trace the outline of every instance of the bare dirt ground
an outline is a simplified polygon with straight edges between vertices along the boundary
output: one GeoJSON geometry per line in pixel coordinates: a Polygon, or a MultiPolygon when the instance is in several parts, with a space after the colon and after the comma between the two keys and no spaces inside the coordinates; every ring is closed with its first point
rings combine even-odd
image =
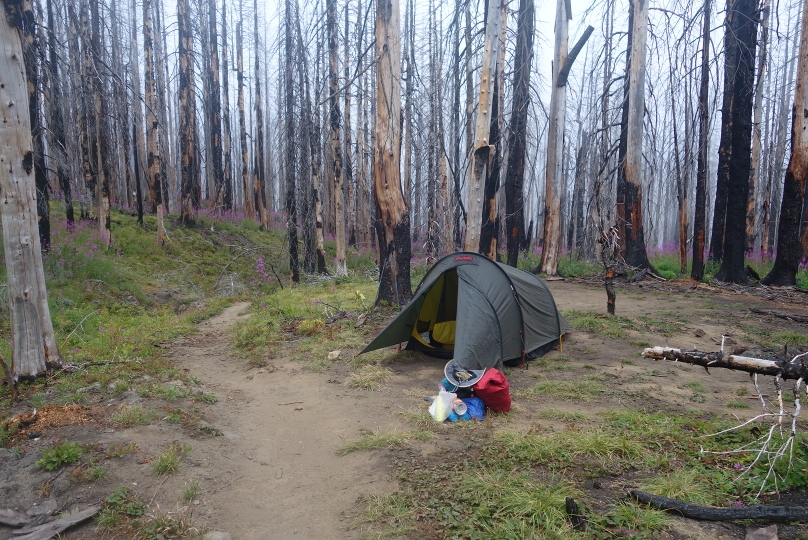
{"type": "MultiPolygon", "coordinates": [[[[51,424],[32,434],[24,431],[11,449],[0,449],[0,507],[24,509],[53,497],[62,511],[99,501],[118,485],[128,485],[153,512],[184,516],[196,526],[230,533],[233,539],[353,539],[362,535],[357,523],[363,496],[397,490],[392,459],[400,450],[379,450],[339,455],[338,450],[368,429],[388,433],[411,429],[399,411],[427,410],[422,395],[434,394],[442,376],[443,362],[418,355],[402,355],[388,365],[392,372],[381,391],[354,390],[344,385],[351,369],[338,360],[323,372],[312,372],[306,365],[282,358],[260,370],[232,354],[230,328],[246,314],[247,304],[238,304],[200,325],[197,335],[166,345],[166,354],[197,383],[191,388],[179,381],[174,383],[190,391],[213,392],[219,400],[211,405],[196,399],[180,406],[177,402],[142,398],[130,391],[110,399],[102,390],[93,394],[87,407],[70,416],[80,425],[51,424]],[[93,445],[107,474],[102,482],[86,482],[69,468],[57,477],[33,466],[42,449],[63,437],[93,445]],[[149,425],[126,428],[110,426],[109,418],[121,403],[156,408],[161,416],[149,425]],[[149,462],[173,440],[192,446],[176,476],[157,476],[149,462]],[[198,500],[182,502],[182,489],[195,482],[200,486],[198,500]],[[188,421],[178,424],[168,420],[172,411],[188,421]],[[129,448],[119,457],[114,449],[129,448]]],[[[808,315],[808,295],[766,297],[676,285],[632,284],[618,290],[617,314],[645,322],[628,332],[630,339],[608,339],[589,332],[574,332],[564,343],[563,352],[550,352],[548,360],[563,357],[564,368],[550,371],[534,367],[509,371],[511,389],[527,388],[539,380],[576,380],[582,372],[608,374],[615,392],[597,396],[585,403],[548,398],[515,399],[511,414],[487,421],[479,429],[576,428],[539,417],[540,410],[551,408],[590,414],[624,407],[643,411],[700,412],[738,418],[751,417],[756,409],[750,381],[745,374],[660,362],[639,358],[643,343],[718,351],[721,335],[730,335],[735,345],[759,352],[749,338],[748,328],[775,328],[806,332],[806,325],[751,313],[750,306],[808,315]],[[750,409],[728,408],[730,399],[749,399],[750,409]],[[746,386],[750,391],[746,397],[736,398],[736,389],[746,386]],[[694,392],[692,381],[698,381],[707,391],[694,392]]],[[[548,283],[561,310],[605,312],[605,293],[596,283],[555,281],[548,283]]],[[[707,524],[680,519],[667,538],[745,538],[743,525],[707,524]]],[[[408,453],[420,460],[439,450],[462,446],[465,431],[439,425],[437,442],[414,443],[408,453]]],[[[618,496],[632,486],[629,477],[603,479],[604,491],[618,496]]],[[[91,524],[65,534],[63,538],[106,537],[91,524]]],[[[780,538],[792,538],[808,529],[781,526],[780,538]]],[[[0,539],[11,538],[11,529],[0,526],[0,539]]],[[[343,350],[343,359],[357,351],[343,350]]]]}

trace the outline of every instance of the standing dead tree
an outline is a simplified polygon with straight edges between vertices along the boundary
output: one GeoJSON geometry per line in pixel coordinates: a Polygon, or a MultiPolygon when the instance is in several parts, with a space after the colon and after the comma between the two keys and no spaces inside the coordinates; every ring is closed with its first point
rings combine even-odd
{"type": "Polygon", "coordinates": [[[738,449],[713,453],[720,454],[754,454],[753,461],[744,470],[738,478],[745,476],[758,464],[764,464],[766,472],[757,496],[772,482],[776,490],[780,479],[776,468],[778,461],[787,458],[791,467],[797,431],[797,421],[801,411],[800,392],[808,375],[808,352],[798,354],[789,359],[785,350],[783,359],[763,359],[723,353],[723,343],[721,352],[688,351],[667,347],[644,348],[643,357],[658,360],[662,359],[702,366],[709,372],[709,368],[722,368],[747,372],[752,376],[757,394],[762,406],[762,412],[754,417],[738,425],[711,435],[716,436],[759,422],[772,421],[767,431],[763,431],[756,440],[738,449]],[[778,412],[768,412],[766,401],[760,389],[758,375],[773,376],[777,396],[778,412]],[[794,398],[794,412],[785,411],[782,380],[796,380],[793,390],[794,398]],[[774,436],[779,432],[782,437],[785,424],[790,419],[790,433],[780,445],[774,436]]]}

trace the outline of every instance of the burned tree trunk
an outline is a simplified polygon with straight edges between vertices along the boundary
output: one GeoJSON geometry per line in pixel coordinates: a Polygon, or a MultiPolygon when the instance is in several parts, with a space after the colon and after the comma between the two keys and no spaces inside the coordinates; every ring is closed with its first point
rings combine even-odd
{"type": "Polygon", "coordinates": [[[708,166],[709,114],[708,110],[709,88],[709,55],[710,33],[710,12],[711,0],[705,0],[704,4],[701,61],[701,68],[698,112],[699,110],[699,133],[697,163],[695,204],[693,234],[693,249],[691,271],[691,277],[699,281],[703,278],[706,216],[707,170],[708,166]]]}
{"type": "Polygon", "coordinates": [[[252,191],[249,184],[249,173],[247,137],[245,111],[244,88],[243,49],[243,6],[241,0],[239,3],[239,20],[236,27],[236,43],[237,85],[238,89],[237,94],[237,105],[239,113],[240,142],[241,162],[241,174],[245,211],[246,216],[250,219],[255,219],[255,210],[253,204],[252,191]]]}
{"type": "Polygon", "coordinates": [[[222,211],[233,211],[233,189],[232,166],[232,147],[229,90],[229,69],[227,27],[227,4],[223,4],[222,14],[222,98],[223,112],[222,116],[223,122],[222,137],[224,158],[223,162],[222,211]]]}
{"type": "Polygon", "coordinates": [[[558,84],[560,71],[568,56],[568,27],[571,14],[567,12],[568,0],[557,0],[556,7],[554,56],[548,132],[548,145],[545,178],[544,224],[542,238],[542,254],[539,270],[551,276],[556,274],[561,240],[561,225],[559,187],[563,172],[563,150],[566,104],[566,84],[558,84]]]}
{"type": "Polygon", "coordinates": [[[373,174],[377,220],[376,227],[379,243],[381,269],[378,301],[383,300],[394,305],[404,305],[412,297],[410,278],[410,260],[411,256],[409,212],[402,193],[400,181],[401,113],[400,82],[401,78],[400,19],[398,0],[376,0],[376,23],[375,21],[377,66],[376,117],[373,174]]]}
{"type": "Polygon", "coordinates": [[[71,186],[69,169],[67,165],[67,157],[64,117],[62,106],[62,99],[61,82],[59,74],[55,22],[53,6],[53,0],[47,0],[49,63],[51,90],[51,100],[49,104],[51,130],[53,137],[51,144],[51,151],[56,162],[57,175],[60,189],[64,200],[68,228],[72,230],[74,223],[74,217],[71,186]]]}
{"type": "Polygon", "coordinates": [[[151,0],[143,0],[143,28],[144,40],[146,121],[147,129],[146,133],[147,145],[147,174],[151,200],[156,207],[157,217],[157,238],[158,244],[164,244],[165,231],[163,220],[163,211],[161,159],[159,152],[158,139],[157,99],[156,92],[154,52],[153,45],[152,18],[151,0]]]}
{"type": "MultiPolygon", "coordinates": [[[[208,11],[209,34],[208,39],[208,55],[210,63],[210,68],[208,73],[210,94],[207,105],[208,119],[211,139],[210,148],[211,155],[208,161],[213,170],[213,198],[216,212],[221,212],[228,208],[225,202],[224,171],[222,160],[222,136],[221,113],[220,78],[218,48],[217,13],[217,0],[209,0],[208,11]]],[[[212,196],[208,192],[208,197],[212,196]]]]}
{"type": "Polygon", "coordinates": [[[803,6],[802,25],[798,61],[796,86],[792,110],[791,155],[786,173],[782,199],[775,264],[771,271],[760,283],[768,285],[791,286],[796,284],[796,275],[801,261],[805,255],[800,239],[806,196],[806,182],[808,178],[808,106],[808,2],[803,6]]]}
{"type": "Polygon", "coordinates": [[[339,92],[338,71],[338,37],[336,15],[336,0],[328,0],[326,4],[329,59],[329,121],[331,137],[332,168],[334,176],[333,190],[334,212],[334,230],[336,241],[336,274],[342,276],[347,275],[345,248],[345,227],[344,204],[342,138],[341,116],[338,101],[339,92]]]}
{"type": "Polygon", "coordinates": [[[490,127],[494,97],[494,90],[500,41],[500,21],[501,15],[500,2],[496,0],[488,0],[487,5],[483,56],[480,79],[479,102],[475,127],[474,142],[471,159],[470,175],[467,188],[467,199],[468,203],[465,242],[464,247],[465,251],[479,252],[481,247],[481,237],[484,191],[484,181],[493,156],[494,149],[489,143],[490,127]]]}
{"type": "Polygon", "coordinates": [[[652,268],[648,259],[645,245],[642,206],[642,138],[643,129],[645,80],[646,46],[649,0],[631,0],[629,19],[630,30],[627,57],[626,84],[619,150],[619,167],[616,210],[620,235],[624,248],[625,262],[633,267],[652,268]]]}
{"type": "Polygon", "coordinates": [[[293,71],[292,61],[296,56],[293,50],[293,35],[291,7],[291,0],[286,0],[284,12],[285,18],[285,32],[284,36],[285,52],[284,62],[285,76],[285,100],[286,158],[285,163],[286,191],[287,232],[288,238],[291,276],[294,283],[300,283],[297,230],[297,218],[295,168],[295,144],[294,113],[293,106],[294,102],[293,71]]]}
{"type": "Polygon", "coordinates": [[[271,201],[267,201],[265,171],[264,148],[264,124],[261,92],[260,51],[258,29],[258,15],[257,0],[254,0],[254,30],[255,52],[255,114],[256,132],[254,157],[253,182],[254,202],[262,229],[267,229],[269,225],[269,211],[271,207],[271,201]]]}
{"type": "MultiPolygon", "coordinates": [[[[729,123],[722,127],[722,147],[724,147],[724,126],[729,132],[729,161],[726,165],[726,205],[721,263],[716,279],[736,283],[747,283],[744,261],[746,211],[751,163],[751,144],[755,46],[757,37],[756,2],[752,0],[736,0],[727,11],[727,35],[733,33],[732,50],[727,50],[728,63],[733,54],[737,56],[737,68],[732,72],[725,68],[725,85],[731,93],[728,97],[725,92],[724,110],[722,114],[722,123],[729,123]]],[[[715,208],[719,212],[718,193],[715,208]]],[[[714,226],[723,226],[714,220],[714,226]]]]}
{"type": "Polygon", "coordinates": [[[0,189],[4,204],[0,205],[5,262],[8,282],[8,292],[12,347],[12,376],[14,380],[38,377],[49,367],[60,367],[63,362],[58,350],[49,309],[36,216],[36,188],[33,176],[34,164],[30,122],[27,100],[24,59],[19,26],[24,19],[32,19],[34,14],[24,11],[25,4],[0,1],[0,53],[4,67],[0,72],[0,113],[6,122],[0,133],[0,159],[4,164],[0,169],[0,189]]]}
{"type": "Polygon", "coordinates": [[[40,47],[33,8],[21,10],[22,16],[19,27],[22,32],[23,60],[26,78],[28,94],[28,100],[29,124],[31,128],[35,185],[37,193],[36,206],[38,227],[41,247],[46,250],[49,248],[51,235],[50,226],[49,189],[46,172],[43,136],[44,127],[40,113],[41,105],[40,91],[39,52],[40,47]]]}
{"type": "Polygon", "coordinates": [[[196,209],[199,205],[198,196],[195,184],[198,180],[200,175],[199,166],[197,159],[198,148],[196,139],[193,55],[193,37],[188,0],[178,0],[177,15],[178,27],[179,97],[178,109],[179,117],[179,132],[181,167],[181,222],[187,226],[194,225],[196,218],[196,209]]]}

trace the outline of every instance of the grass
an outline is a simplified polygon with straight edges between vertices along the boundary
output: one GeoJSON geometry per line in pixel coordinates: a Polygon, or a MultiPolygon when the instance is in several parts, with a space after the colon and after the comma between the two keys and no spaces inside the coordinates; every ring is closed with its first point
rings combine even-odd
{"type": "Polygon", "coordinates": [[[588,378],[584,378],[576,381],[553,381],[549,380],[539,382],[524,390],[517,389],[512,391],[513,396],[519,398],[546,398],[561,399],[566,401],[585,402],[589,402],[597,396],[604,393],[607,389],[600,382],[588,378]]]}
{"type": "Polygon", "coordinates": [[[189,445],[173,443],[162,452],[157,455],[151,462],[152,469],[159,475],[166,475],[175,474],[179,471],[180,463],[183,457],[192,450],[189,445]]]}
{"type": "Polygon", "coordinates": [[[562,314],[573,327],[579,330],[589,331],[605,337],[616,339],[628,339],[629,335],[627,330],[636,330],[635,324],[631,319],[620,316],[607,316],[597,312],[572,310],[570,311],[563,311],[562,314]]]}
{"type": "Polygon", "coordinates": [[[198,483],[193,482],[185,486],[183,490],[182,497],[183,501],[190,502],[199,498],[201,491],[198,483]]]}
{"type": "Polygon", "coordinates": [[[383,386],[386,379],[392,374],[390,370],[382,366],[374,365],[370,365],[357,368],[346,381],[346,385],[351,388],[367,390],[378,390],[383,386]]]}
{"type": "Polygon", "coordinates": [[[111,423],[116,426],[123,427],[130,427],[140,425],[146,425],[151,423],[157,416],[155,411],[145,409],[139,406],[127,407],[129,406],[121,406],[117,412],[112,416],[111,423]]]}
{"type": "Polygon", "coordinates": [[[679,469],[648,479],[640,484],[640,490],[660,496],[692,503],[706,505],[720,505],[726,496],[725,492],[716,489],[714,485],[707,479],[711,476],[702,468],[679,469]]]}
{"type": "Polygon", "coordinates": [[[554,408],[550,408],[539,411],[538,414],[539,418],[550,420],[555,420],[574,423],[575,422],[584,422],[587,420],[587,416],[583,414],[554,408]]]}
{"type": "Polygon", "coordinates": [[[431,439],[435,434],[427,431],[419,430],[396,433],[383,433],[375,431],[364,431],[361,438],[345,445],[338,450],[338,455],[345,455],[353,452],[397,447],[406,445],[415,440],[424,441],[431,439]]]}

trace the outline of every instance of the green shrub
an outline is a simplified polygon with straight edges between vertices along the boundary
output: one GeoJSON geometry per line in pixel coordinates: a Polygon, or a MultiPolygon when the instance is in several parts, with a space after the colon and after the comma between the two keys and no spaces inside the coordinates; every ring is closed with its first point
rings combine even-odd
{"type": "Polygon", "coordinates": [[[82,456],[82,452],[79,443],[69,443],[65,439],[49,449],[43,450],[41,459],[36,462],[37,466],[48,471],[53,471],[63,466],[72,464],[78,462],[82,456]]]}

